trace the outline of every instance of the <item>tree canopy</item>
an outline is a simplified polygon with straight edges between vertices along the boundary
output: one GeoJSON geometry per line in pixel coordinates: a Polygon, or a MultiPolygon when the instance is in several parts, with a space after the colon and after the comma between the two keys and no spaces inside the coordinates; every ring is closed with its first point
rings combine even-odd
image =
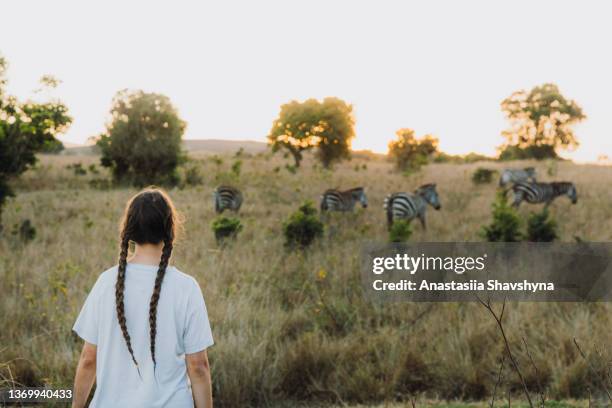
{"type": "Polygon", "coordinates": [[[180,118],[169,98],[160,94],[137,91],[121,90],[114,97],[111,109],[111,121],[107,126],[106,132],[99,137],[96,143],[102,153],[101,164],[111,169],[115,181],[142,186],[149,184],[174,184],[177,180],[176,168],[182,159],[181,143],[186,124],[180,118]]]}
{"type": "MultiPolygon", "coordinates": [[[[7,198],[14,194],[9,185],[10,179],[18,176],[36,163],[36,153],[56,149],[61,142],[57,141],[56,136],[66,131],[73,120],[68,114],[68,109],[60,100],[50,100],[42,103],[31,101],[20,102],[17,98],[6,93],[6,77],[7,61],[0,56],[0,212],[7,198]]],[[[48,75],[41,80],[43,88],[55,87],[60,81],[51,82],[47,81],[48,75]]]]}
{"type": "Polygon", "coordinates": [[[554,155],[557,149],[573,148],[579,145],[573,129],[574,125],[586,118],[581,108],[575,101],[567,99],[562,95],[556,84],[548,83],[535,87],[530,91],[521,90],[514,93],[509,97],[502,101],[501,108],[507,118],[511,122],[511,127],[503,132],[506,143],[504,147],[514,147],[522,149],[535,146],[537,152],[550,152],[554,155]]]}
{"type": "Polygon", "coordinates": [[[299,167],[303,157],[303,151],[316,148],[316,155],[325,167],[329,167],[335,162],[350,157],[351,142],[355,135],[354,126],[355,122],[351,105],[338,98],[328,97],[321,102],[315,99],[309,99],[303,102],[293,101],[281,106],[279,117],[275,120],[268,136],[269,143],[274,152],[284,148],[294,157],[295,167],[299,167]]]}
{"type": "Polygon", "coordinates": [[[397,168],[402,171],[411,170],[415,170],[426,164],[431,156],[438,151],[438,139],[431,135],[426,135],[420,139],[416,139],[414,129],[403,128],[396,131],[397,139],[389,143],[388,148],[388,155],[395,163],[397,168]]]}

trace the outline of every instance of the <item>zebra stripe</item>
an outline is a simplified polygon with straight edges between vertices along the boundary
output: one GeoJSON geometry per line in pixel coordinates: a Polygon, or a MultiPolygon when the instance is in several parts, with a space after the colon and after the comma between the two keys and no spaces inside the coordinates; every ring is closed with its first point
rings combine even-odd
{"type": "Polygon", "coordinates": [[[499,182],[499,186],[502,187],[510,183],[528,182],[530,178],[532,182],[536,182],[536,172],[534,167],[528,167],[523,169],[506,169],[501,173],[499,182]]]}
{"type": "Polygon", "coordinates": [[[420,187],[413,193],[400,192],[391,194],[385,199],[384,206],[387,216],[388,229],[390,228],[395,220],[405,220],[410,221],[418,217],[424,230],[426,227],[426,212],[427,204],[431,205],[438,211],[441,207],[435,184],[427,184],[420,187]]]}
{"type": "Polygon", "coordinates": [[[214,199],[215,209],[216,213],[221,213],[226,209],[231,211],[238,212],[241,206],[243,201],[243,197],[241,192],[237,189],[231,186],[220,186],[215,189],[214,194],[214,199]]]}
{"type": "Polygon", "coordinates": [[[336,189],[330,189],[324,192],[321,198],[320,208],[322,212],[331,211],[353,211],[356,203],[360,202],[363,208],[367,208],[367,197],[365,193],[365,190],[362,186],[344,191],[340,191],[336,189]]]}
{"type": "Polygon", "coordinates": [[[524,201],[531,204],[545,203],[545,207],[548,207],[554,199],[562,195],[567,195],[574,204],[577,202],[577,193],[574,184],[570,182],[533,183],[527,182],[521,182],[515,184],[512,188],[514,199],[512,206],[516,208],[524,201]]]}

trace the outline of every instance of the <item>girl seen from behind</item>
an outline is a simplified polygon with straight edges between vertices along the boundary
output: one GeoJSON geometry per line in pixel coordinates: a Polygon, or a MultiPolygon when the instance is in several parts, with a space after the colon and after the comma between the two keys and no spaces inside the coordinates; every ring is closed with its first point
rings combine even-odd
{"type": "Polygon", "coordinates": [[[101,274],[88,296],[72,330],[85,340],[75,376],[73,407],[84,407],[94,382],[97,386],[90,407],[212,407],[211,379],[206,349],[214,344],[204,300],[198,282],[169,264],[179,223],[174,205],[166,193],[158,189],[146,189],[133,197],[128,203],[121,223],[119,264],[101,274]],[[130,242],[134,242],[134,252],[129,254],[130,242]]]}

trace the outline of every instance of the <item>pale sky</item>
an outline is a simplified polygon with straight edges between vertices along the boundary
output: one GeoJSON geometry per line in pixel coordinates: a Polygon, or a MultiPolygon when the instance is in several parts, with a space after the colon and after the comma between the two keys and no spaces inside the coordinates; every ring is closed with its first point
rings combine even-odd
{"type": "Polygon", "coordinates": [[[354,105],[357,125],[353,148],[383,151],[399,127],[414,128],[418,136],[431,133],[439,137],[442,150],[452,153],[480,152],[493,155],[506,125],[499,103],[514,91],[554,81],[566,97],[577,100],[589,118],[576,128],[582,147],[568,156],[580,161],[594,161],[602,153],[612,157],[612,31],[610,2],[602,1],[414,1],[402,0],[214,1],[51,1],[3,1],[0,10],[0,52],[9,60],[9,91],[26,98],[43,74],[51,74],[64,81],[56,93],[68,106],[75,120],[64,141],[82,143],[103,130],[114,93],[124,87],[168,94],[188,126],[186,138],[250,139],[264,141],[282,103],[314,97],[337,96],[354,105]]]}

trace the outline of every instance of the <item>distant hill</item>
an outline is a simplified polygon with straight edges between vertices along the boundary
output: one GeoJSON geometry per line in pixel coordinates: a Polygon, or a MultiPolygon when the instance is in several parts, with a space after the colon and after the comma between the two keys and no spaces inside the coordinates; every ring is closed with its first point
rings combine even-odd
{"type": "MultiPolygon", "coordinates": [[[[232,140],[210,139],[204,139],[200,140],[194,139],[193,140],[183,140],[183,146],[185,150],[191,153],[205,153],[214,154],[233,153],[242,148],[245,153],[258,153],[267,150],[267,143],[248,140],[232,140]]],[[[93,146],[77,145],[65,143],[66,148],[61,154],[68,155],[89,155],[94,154],[94,150],[93,146]]]]}
{"type": "Polygon", "coordinates": [[[248,140],[231,140],[209,139],[202,140],[184,140],[183,145],[188,152],[202,152],[215,154],[230,153],[237,152],[241,147],[245,153],[257,153],[265,151],[267,149],[267,145],[265,142],[261,142],[248,140]]]}

